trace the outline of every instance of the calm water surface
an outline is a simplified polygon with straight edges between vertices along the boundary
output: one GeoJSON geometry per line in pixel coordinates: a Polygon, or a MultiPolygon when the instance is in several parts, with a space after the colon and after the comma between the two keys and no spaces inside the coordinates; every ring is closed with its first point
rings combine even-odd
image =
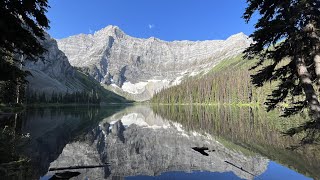
{"type": "Polygon", "coordinates": [[[315,145],[304,146],[294,150],[288,148],[292,146],[298,144],[301,137],[297,136],[291,137],[283,136],[281,132],[291,127],[299,124],[304,117],[298,116],[294,117],[289,120],[279,118],[277,113],[266,113],[262,110],[247,107],[211,106],[146,106],[141,105],[126,107],[116,106],[94,107],[83,106],[79,107],[29,108],[19,115],[1,114],[0,126],[2,131],[1,138],[1,158],[0,175],[6,179],[57,179],[57,177],[75,177],[71,179],[320,179],[320,156],[319,147],[315,145]],[[194,147],[208,147],[211,151],[205,156],[191,148],[194,147]],[[68,168],[76,166],[82,169],[70,169],[49,171],[50,168],[68,168]],[[59,174],[67,171],[70,173],[59,174]]]}

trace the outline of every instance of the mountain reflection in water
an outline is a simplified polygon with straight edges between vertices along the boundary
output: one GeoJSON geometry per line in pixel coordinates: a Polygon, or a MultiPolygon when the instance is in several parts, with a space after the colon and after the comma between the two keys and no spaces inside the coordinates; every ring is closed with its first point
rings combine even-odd
{"type": "Polygon", "coordinates": [[[32,163],[35,178],[48,179],[59,171],[47,171],[51,168],[77,166],[86,166],[110,164],[102,167],[89,169],[77,169],[78,175],[73,179],[110,179],[114,178],[143,179],[149,179],[155,176],[162,178],[174,177],[176,179],[183,179],[187,176],[195,178],[214,178],[267,179],[290,175],[291,179],[306,178],[299,173],[318,179],[319,161],[319,155],[316,148],[307,147],[294,152],[285,148],[295,142],[294,138],[283,137],[280,133],[281,128],[285,128],[289,125],[277,122],[267,123],[266,115],[257,110],[249,108],[169,106],[160,106],[152,107],[142,105],[124,108],[120,107],[110,108],[112,107],[67,109],[29,109],[24,115],[21,125],[21,134],[30,133],[30,140],[20,147],[19,152],[29,158],[32,163]],[[191,148],[194,147],[208,147],[211,151],[205,156],[191,148]],[[284,165],[278,165],[274,160],[284,165]],[[289,169],[284,166],[294,169],[294,171],[289,169]],[[274,167],[278,168],[272,171],[274,167]]]}

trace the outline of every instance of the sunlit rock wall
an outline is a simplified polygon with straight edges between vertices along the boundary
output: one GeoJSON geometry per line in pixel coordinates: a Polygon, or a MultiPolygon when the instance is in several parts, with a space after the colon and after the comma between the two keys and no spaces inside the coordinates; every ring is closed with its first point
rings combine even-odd
{"type": "Polygon", "coordinates": [[[207,71],[222,60],[239,54],[252,43],[252,40],[242,33],[234,35],[225,40],[191,41],[178,41],[168,42],[160,40],[156,38],[142,39],[132,37],[127,35],[116,26],[109,26],[90,35],[82,34],[58,40],[58,46],[66,55],[73,66],[80,67],[97,80],[116,92],[121,92],[132,99],[141,101],[150,99],[155,92],[159,91],[163,88],[178,84],[185,78],[207,71]]]}

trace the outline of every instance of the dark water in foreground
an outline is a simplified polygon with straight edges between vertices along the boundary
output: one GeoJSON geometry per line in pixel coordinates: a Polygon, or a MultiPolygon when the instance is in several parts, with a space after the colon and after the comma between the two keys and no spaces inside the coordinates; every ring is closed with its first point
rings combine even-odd
{"type": "Polygon", "coordinates": [[[313,179],[320,179],[320,153],[319,146],[313,145],[304,146],[294,150],[288,148],[297,144],[302,137],[298,136],[291,137],[283,136],[281,132],[302,122],[305,117],[297,116],[289,120],[279,118],[277,113],[266,113],[262,110],[245,107],[239,108],[227,106],[159,106],[155,107],[141,106],[122,107],[118,106],[96,107],[84,107],[29,108],[20,115],[1,115],[0,128],[1,132],[0,159],[0,176],[6,179],[57,179],[57,177],[75,177],[71,179],[313,179]],[[192,147],[208,147],[211,151],[205,156],[192,149],[192,147]],[[65,170],[53,171],[47,171],[51,168],[70,168],[65,170]],[[104,167],[88,168],[97,165],[104,167]],[[82,169],[69,169],[76,166],[82,169]]]}

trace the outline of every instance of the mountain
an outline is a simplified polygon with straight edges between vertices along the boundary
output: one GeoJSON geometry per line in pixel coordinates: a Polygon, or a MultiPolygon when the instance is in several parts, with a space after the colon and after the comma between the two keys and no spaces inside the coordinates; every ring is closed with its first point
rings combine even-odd
{"type": "Polygon", "coordinates": [[[153,37],[146,39],[135,38],[125,34],[122,30],[115,26],[109,26],[92,34],[82,34],[69,37],[61,40],[57,40],[59,49],[63,51],[68,58],[71,65],[80,68],[107,88],[112,90],[131,99],[139,101],[149,100],[153,96],[155,92],[167,87],[179,84],[185,78],[207,71],[222,60],[239,54],[252,43],[252,40],[242,33],[234,35],[225,40],[195,41],[173,41],[171,42],[163,41],[153,37]]]}
{"type": "Polygon", "coordinates": [[[47,35],[45,40],[40,43],[48,50],[44,55],[44,60],[38,60],[37,62],[27,61],[25,65],[26,70],[30,71],[32,75],[27,78],[29,82],[29,89],[35,90],[47,93],[58,92],[62,92],[64,93],[68,91],[72,92],[77,91],[83,90],[84,88],[81,83],[76,81],[76,71],[70,64],[67,58],[62,51],[59,50],[56,41],[47,35]]]}
{"type": "Polygon", "coordinates": [[[82,92],[84,91],[89,92],[93,90],[93,89],[103,97],[102,101],[113,102],[121,102],[125,99],[117,95],[100,87],[100,83],[96,83],[94,79],[80,72],[75,68],[71,66],[68,59],[63,52],[59,49],[56,41],[48,35],[46,35],[45,39],[40,42],[47,50],[47,52],[43,54],[43,59],[35,62],[31,61],[25,61],[24,69],[29,71],[31,75],[27,77],[28,82],[27,93],[35,93],[39,95],[44,93],[49,100],[53,93],[59,94],[58,93],[64,94],[69,93],[82,92]]]}

